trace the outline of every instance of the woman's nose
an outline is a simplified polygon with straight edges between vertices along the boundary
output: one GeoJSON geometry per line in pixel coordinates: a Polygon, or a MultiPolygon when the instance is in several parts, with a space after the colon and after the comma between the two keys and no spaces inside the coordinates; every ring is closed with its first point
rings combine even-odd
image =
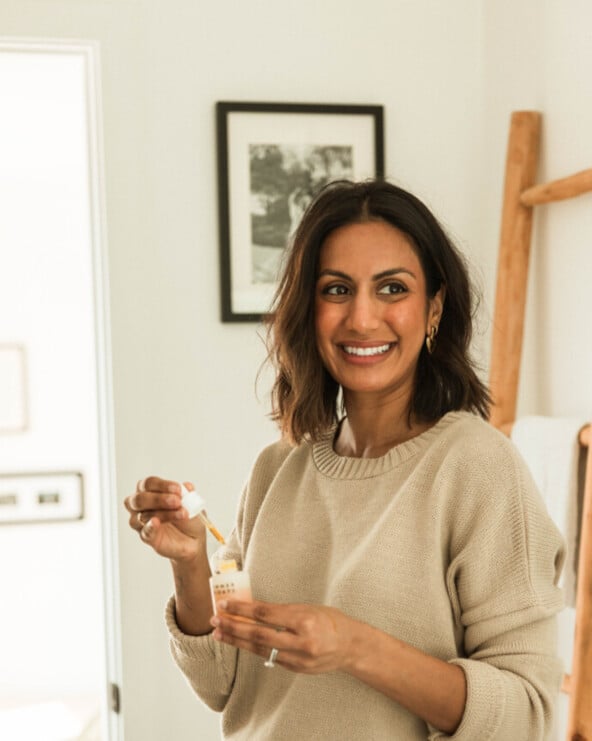
{"type": "Polygon", "coordinates": [[[362,294],[357,294],[349,304],[349,310],[346,322],[347,328],[358,333],[363,334],[374,329],[379,325],[380,319],[380,309],[373,297],[362,294]]]}

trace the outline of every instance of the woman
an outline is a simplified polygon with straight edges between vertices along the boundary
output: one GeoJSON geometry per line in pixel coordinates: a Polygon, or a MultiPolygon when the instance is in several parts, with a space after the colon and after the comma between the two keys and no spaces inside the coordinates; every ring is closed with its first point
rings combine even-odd
{"type": "Polygon", "coordinates": [[[547,735],[562,669],[555,654],[555,615],[563,605],[557,582],[563,557],[563,544],[512,444],[485,422],[490,398],[467,358],[471,331],[471,292],[465,265],[430,211],[412,195],[386,182],[337,182],[325,188],[309,206],[296,233],[270,321],[270,357],[277,368],[272,411],[282,431],[282,440],[263,451],[254,465],[226,551],[250,572],[255,602],[226,601],[219,616],[211,615],[204,527],[181,508],[177,483],[147,478],[126,501],[131,525],[154,550],[172,560],[176,591],[166,610],[173,656],[202,701],[222,713],[224,739],[431,739],[535,741],[547,735]]]}

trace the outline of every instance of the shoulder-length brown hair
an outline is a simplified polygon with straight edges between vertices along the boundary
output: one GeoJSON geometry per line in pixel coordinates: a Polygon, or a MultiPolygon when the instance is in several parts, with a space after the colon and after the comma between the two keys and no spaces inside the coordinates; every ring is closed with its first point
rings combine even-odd
{"type": "Polygon", "coordinates": [[[322,189],[308,207],[294,235],[271,311],[267,318],[268,332],[267,336],[268,360],[276,367],[276,376],[272,391],[272,419],[277,421],[284,435],[294,443],[307,439],[316,440],[334,424],[342,413],[338,384],[325,369],[317,349],[314,314],[316,285],[320,249],[327,236],[334,230],[347,224],[378,220],[389,223],[407,235],[418,256],[425,275],[428,298],[433,298],[442,284],[446,287],[445,301],[434,351],[430,355],[424,346],[419,356],[409,417],[425,422],[435,421],[451,410],[473,411],[487,419],[490,402],[488,390],[479,379],[469,356],[469,348],[472,332],[472,288],[464,261],[430,210],[412,194],[386,181],[375,180],[361,182],[337,181],[322,189]]]}

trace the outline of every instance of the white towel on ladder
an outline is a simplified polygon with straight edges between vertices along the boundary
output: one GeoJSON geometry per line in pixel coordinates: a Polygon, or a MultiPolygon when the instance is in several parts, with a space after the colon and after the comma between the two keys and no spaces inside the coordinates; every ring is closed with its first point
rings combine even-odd
{"type": "Polygon", "coordinates": [[[566,539],[566,556],[564,568],[560,584],[564,588],[566,605],[575,606],[577,562],[577,546],[579,538],[578,465],[580,448],[579,441],[579,432],[586,421],[568,418],[553,418],[532,416],[523,418],[514,423],[511,435],[512,440],[525,460],[541,493],[551,517],[566,539]]]}
{"type": "MultiPolygon", "coordinates": [[[[540,491],[550,515],[564,536],[566,543],[566,559],[560,583],[564,590],[567,607],[558,615],[558,653],[563,662],[565,672],[571,673],[575,619],[575,603],[577,564],[576,560],[579,537],[579,514],[578,465],[580,449],[579,432],[586,422],[582,420],[563,418],[525,417],[514,423],[511,438],[525,460],[540,491]]],[[[557,700],[554,727],[548,741],[563,741],[567,729],[568,695],[561,694],[557,700]]]]}

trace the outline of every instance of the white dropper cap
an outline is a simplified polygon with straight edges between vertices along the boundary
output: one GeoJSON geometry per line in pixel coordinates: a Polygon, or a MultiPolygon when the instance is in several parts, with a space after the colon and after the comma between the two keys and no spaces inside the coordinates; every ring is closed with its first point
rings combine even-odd
{"type": "Polygon", "coordinates": [[[182,495],[181,504],[188,512],[190,518],[197,516],[205,509],[205,499],[195,491],[190,491],[182,484],[180,483],[182,495]]]}

